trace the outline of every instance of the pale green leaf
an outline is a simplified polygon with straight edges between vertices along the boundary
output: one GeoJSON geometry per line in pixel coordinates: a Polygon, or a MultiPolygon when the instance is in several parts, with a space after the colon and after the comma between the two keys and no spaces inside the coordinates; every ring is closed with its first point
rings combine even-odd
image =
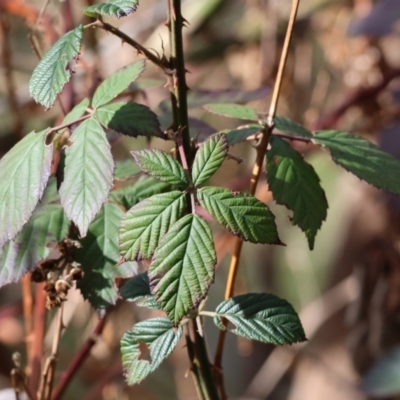
{"type": "Polygon", "coordinates": [[[259,120],[258,111],[252,107],[239,105],[235,104],[208,104],[203,107],[209,112],[231,118],[246,120],[250,120],[257,121],[259,120]]]}
{"type": "Polygon", "coordinates": [[[88,16],[92,17],[96,17],[99,15],[114,16],[118,18],[125,17],[136,11],[137,7],[139,3],[139,0],[109,0],[108,2],[104,3],[95,4],[84,8],[84,13],[88,16]]]}
{"type": "Polygon", "coordinates": [[[140,168],[137,165],[132,158],[131,158],[121,161],[116,161],[114,174],[116,179],[121,180],[127,180],[134,177],[136,175],[140,172],[140,168]]]}
{"type": "Polygon", "coordinates": [[[293,211],[293,215],[292,222],[304,231],[308,240],[310,249],[313,249],[316,235],[327,215],[328,204],[318,176],[312,166],[305,162],[301,156],[286,142],[282,139],[278,137],[272,137],[270,141],[271,145],[271,149],[267,152],[267,177],[269,188],[272,192],[276,203],[285,205],[288,209],[293,211]]]}
{"type": "Polygon", "coordinates": [[[0,249],[8,241],[14,239],[16,235],[20,232],[22,228],[29,220],[46,187],[51,171],[51,165],[53,150],[53,145],[45,146],[45,138],[47,130],[38,133],[32,132],[27,135],[10,150],[0,161],[0,249]]]}
{"type": "Polygon", "coordinates": [[[201,206],[209,212],[216,220],[233,234],[239,237],[243,240],[254,243],[275,244],[282,244],[278,236],[277,229],[274,216],[266,205],[250,194],[234,192],[227,189],[212,187],[204,187],[198,191],[197,196],[201,206]]]}
{"type": "Polygon", "coordinates": [[[191,214],[185,216],[172,226],[159,245],[155,252],[152,263],[149,268],[149,275],[151,292],[171,320],[176,324],[192,310],[196,308],[207,295],[210,286],[214,279],[216,255],[211,231],[206,222],[196,215],[191,214]]]}
{"type": "Polygon", "coordinates": [[[163,182],[178,186],[183,189],[186,189],[189,184],[188,179],[182,167],[177,160],[174,159],[169,153],[154,149],[147,150],[135,151],[131,152],[136,162],[143,172],[163,182]]]}
{"type": "Polygon", "coordinates": [[[83,26],[79,25],[78,27],[61,37],[42,58],[33,73],[29,83],[29,90],[30,94],[33,99],[47,108],[51,108],[55,101],[57,96],[61,91],[66,83],[70,80],[71,74],[71,68],[69,64],[73,60],[77,60],[80,50],[83,33],[83,26]]]}
{"type": "Polygon", "coordinates": [[[175,348],[182,335],[182,327],[175,328],[168,318],[154,318],[137,323],[132,330],[126,332],[122,338],[121,343],[122,362],[124,369],[124,374],[129,385],[137,384],[157,368],[161,363],[175,348]],[[140,343],[144,343],[149,350],[149,354],[142,354],[140,343]],[[149,357],[149,361],[144,358],[149,357]]]}
{"type": "Polygon", "coordinates": [[[400,163],[396,158],[381,150],[376,146],[363,138],[351,135],[345,132],[335,131],[318,131],[314,136],[313,141],[324,146],[330,153],[334,162],[341,166],[361,179],[379,188],[398,194],[400,194],[400,163]]]}
{"type": "Polygon", "coordinates": [[[313,138],[312,132],[296,122],[289,119],[285,117],[279,116],[275,116],[274,121],[275,128],[282,132],[288,133],[294,135],[313,138]]]}
{"type": "Polygon", "coordinates": [[[118,228],[121,220],[124,215],[123,211],[118,206],[109,203],[105,203],[99,214],[90,226],[86,237],[81,240],[82,248],[77,250],[75,254],[75,260],[82,265],[84,273],[84,277],[77,285],[83,296],[98,312],[102,314],[110,307],[116,303],[118,296],[118,292],[113,280],[118,277],[129,277],[137,274],[138,268],[137,263],[130,262],[117,265],[119,260],[118,241],[118,228]]]}
{"type": "Polygon", "coordinates": [[[81,123],[71,136],[72,145],[66,149],[65,170],[64,179],[59,191],[63,207],[69,219],[75,223],[78,227],[82,237],[86,235],[89,225],[101,209],[102,204],[106,202],[113,183],[113,174],[114,164],[109,144],[106,138],[105,133],[100,125],[96,120],[91,118],[81,123]]]}
{"type": "Polygon", "coordinates": [[[192,168],[192,174],[193,184],[197,186],[203,183],[213,175],[221,166],[227,155],[229,146],[228,145],[226,134],[216,134],[207,139],[200,147],[196,154],[192,168]]]}
{"type": "Polygon", "coordinates": [[[100,84],[96,90],[94,94],[92,102],[92,106],[95,108],[102,106],[109,102],[129,87],[129,84],[137,79],[143,71],[145,69],[146,61],[143,59],[122,68],[114,73],[100,84]]]}
{"type": "Polygon", "coordinates": [[[87,98],[85,98],[72,109],[64,118],[62,124],[67,124],[72,122],[81,117],[86,113],[86,109],[88,108],[90,104],[90,100],[87,98]]]}
{"type": "Polygon", "coordinates": [[[95,111],[94,115],[104,126],[117,132],[131,137],[144,136],[150,137],[152,136],[166,139],[166,135],[161,130],[157,116],[146,106],[132,102],[116,102],[102,106],[95,111]]]}
{"type": "Polygon", "coordinates": [[[139,203],[131,208],[126,214],[122,220],[119,232],[119,246],[120,252],[125,260],[137,260],[149,258],[151,257],[163,236],[168,232],[169,228],[181,218],[186,208],[186,197],[181,191],[175,191],[171,192],[155,195],[139,203]]]}
{"type": "Polygon", "coordinates": [[[228,142],[230,146],[237,143],[241,142],[250,136],[254,135],[260,132],[263,128],[263,127],[257,124],[247,124],[249,125],[244,125],[239,127],[235,129],[229,129],[218,132],[217,134],[223,133],[226,135],[228,142]]]}
{"type": "Polygon", "coordinates": [[[292,306],[286,301],[272,294],[260,293],[250,293],[237,296],[221,303],[216,310],[217,315],[214,319],[214,323],[222,330],[226,329],[221,319],[224,318],[235,325],[235,329],[230,331],[245,338],[278,345],[291,344],[307,340],[302,326],[298,316],[292,306]]]}

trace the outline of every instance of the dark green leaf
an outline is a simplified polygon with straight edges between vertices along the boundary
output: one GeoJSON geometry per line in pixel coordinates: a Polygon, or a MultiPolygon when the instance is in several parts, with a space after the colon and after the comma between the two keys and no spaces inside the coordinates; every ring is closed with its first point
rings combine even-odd
{"type": "Polygon", "coordinates": [[[230,146],[234,144],[238,143],[244,140],[248,137],[252,135],[254,135],[258,133],[263,129],[260,125],[256,124],[248,124],[250,125],[245,125],[232,130],[233,129],[229,129],[218,132],[218,134],[221,133],[225,133],[227,137],[228,142],[230,146]]]}
{"type": "Polygon", "coordinates": [[[206,223],[199,216],[191,214],[184,217],[176,223],[172,227],[164,237],[155,252],[152,263],[149,268],[149,275],[151,292],[171,320],[176,324],[192,310],[196,308],[207,295],[210,286],[214,279],[216,257],[211,230],[206,223]]]}
{"type": "Polygon", "coordinates": [[[86,109],[88,108],[90,104],[90,100],[87,98],[85,98],[72,109],[64,118],[62,123],[63,125],[69,123],[70,123],[81,117],[86,113],[86,109]]]}
{"type": "Polygon", "coordinates": [[[101,107],[97,109],[94,115],[99,121],[102,124],[108,128],[125,135],[133,137],[141,136],[166,138],[165,134],[161,131],[159,122],[156,115],[147,107],[143,105],[131,102],[116,102],[101,107]]]}
{"type": "Polygon", "coordinates": [[[344,132],[336,131],[318,131],[314,136],[313,141],[324,146],[331,154],[333,161],[358,177],[379,188],[398,194],[400,194],[400,162],[392,156],[384,152],[370,142],[360,137],[354,136],[344,132]]]}
{"type": "Polygon", "coordinates": [[[125,376],[128,384],[131,385],[141,382],[145,377],[155,370],[168,355],[172,353],[182,335],[182,327],[174,328],[169,319],[165,318],[154,318],[137,323],[131,331],[126,332],[122,338],[121,343],[122,362],[125,372],[125,376]],[[148,347],[150,352],[149,356],[150,360],[143,359],[147,355],[141,353],[140,343],[144,343],[148,347]]]}
{"type": "Polygon", "coordinates": [[[110,0],[106,3],[101,3],[92,5],[84,8],[84,13],[88,16],[96,18],[99,15],[114,16],[118,18],[125,17],[136,11],[137,7],[139,3],[139,0],[110,0]]]}
{"type": "Polygon", "coordinates": [[[143,59],[122,68],[115,72],[98,86],[93,97],[92,104],[93,107],[97,108],[109,102],[129,87],[129,84],[137,79],[143,71],[147,62],[143,59]]]}
{"type": "Polygon", "coordinates": [[[51,171],[51,165],[53,149],[53,145],[45,146],[45,138],[47,130],[38,133],[32,132],[27,135],[10,150],[0,161],[0,248],[4,246],[6,242],[15,238],[22,228],[29,220],[46,187],[51,171]]]}
{"type": "Polygon", "coordinates": [[[181,191],[174,191],[172,192],[155,195],[137,204],[130,209],[122,220],[119,232],[119,246],[120,252],[125,260],[137,260],[149,258],[151,257],[163,236],[168,232],[169,228],[181,218],[186,208],[186,197],[181,191]]]}
{"type": "Polygon", "coordinates": [[[144,150],[131,152],[136,162],[143,172],[163,182],[178,186],[183,189],[186,189],[189,184],[188,179],[181,165],[169,153],[158,150],[153,149],[149,150],[144,150]]]}
{"type": "Polygon", "coordinates": [[[197,194],[200,204],[204,208],[220,223],[232,233],[246,241],[254,243],[282,244],[278,236],[275,220],[274,216],[266,205],[250,194],[234,192],[229,190],[215,187],[206,187],[199,190],[197,194]]]}
{"type": "Polygon", "coordinates": [[[229,148],[226,136],[225,134],[218,134],[212,136],[201,145],[195,157],[192,169],[192,174],[193,184],[197,186],[203,183],[213,175],[221,166],[226,157],[229,148]]]}
{"type": "Polygon", "coordinates": [[[328,204],[318,176],[312,166],[305,162],[302,158],[289,144],[279,137],[272,137],[270,141],[271,145],[271,149],[267,152],[267,176],[269,188],[272,192],[275,200],[278,204],[283,204],[289,209],[293,211],[293,224],[298,225],[305,233],[308,240],[310,249],[313,249],[316,235],[327,215],[328,204]]]}
{"type": "Polygon", "coordinates": [[[99,214],[90,226],[86,237],[81,240],[82,248],[76,252],[75,260],[81,264],[85,274],[83,279],[78,282],[78,287],[81,291],[83,295],[99,313],[104,313],[108,308],[116,303],[118,296],[118,292],[114,284],[114,278],[121,277],[130,277],[137,273],[138,267],[136,263],[132,262],[116,265],[119,259],[118,242],[118,228],[121,220],[124,215],[123,211],[117,206],[113,204],[106,203],[99,214]]]}
{"type": "Polygon", "coordinates": [[[231,118],[246,120],[252,120],[257,121],[259,120],[258,111],[252,107],[233,104],[208,104],[203,107],[208,111],[220,115],[231,118]]]}
{"type": "Polygon", "coordinates": [[[279,298],[271,294],[259,293],[251,293],[234,297],[222,303],[217,307],[216,312],[218,316],[214,318],[214,323],[222,330],[226,329],[221,318],[225,318],[229,321],[234,324],[236,328],[232,332],[245,338],[278,345],[291,344],[307,340],[300,321],[297,314],[291,305],[285,300],[279,298]]]}
{"type": "Polygon", "coordinates": [[[69,63],[78,58],[83,34],[83,26],[79,25],[78,27],[61,37],[42,58],[33,73],[29,83],[29,91],[32,98],[47,108],[51,108],[55,101],[57,96],[61,91],[66,83],[70,80],[71,74],[71,67],[69,63]]]}
{"type": "Polygon", "coordinates": [[[72,145],[66,150],[65,171],[64,179],[59,191],[63,207],[69,219],[75,223],[78,227],[82,238],[86,235],[89,225],[93,220],[100,210],[103,203],[107,201],[108,195],[113,183],[113,174],[114,164],[109,144],[106,138],[105,133],[100,125],[96,120],[91,118],[83,122],[73,133],[71,137],[72,145]]]}
{"type": "Polygon", "coordinates": [[[309,137],[311,138],[313,137],[312,132],[296,122],[289,119],[285,117],[280,116],[276,116],[274,119],[274,123],[276,128],[280,131],[291,134],[299,136],[309,137]]]}

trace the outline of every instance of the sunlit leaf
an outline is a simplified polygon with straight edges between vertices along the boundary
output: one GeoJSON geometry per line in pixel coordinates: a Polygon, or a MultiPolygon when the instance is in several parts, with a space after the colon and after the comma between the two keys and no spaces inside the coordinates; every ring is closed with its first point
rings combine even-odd
{"type": "Polygon", "coordinates": [[[90,100],[87,98],[85,98],[72,109],[64,118],[62,124],[65,124],[70,123],[81,117],[86,113],[86,109],[88,108],[90,104],[90,100]]]}
{"type": "Polygon", "coordinates": [[[109,0],[108,2],[104,3],[95,4],[84,8],[84,13],[88,16],[92,17],[96,17],[99,15],[114,16],[118,18],[125,17],[136,11],[137,7],[139,3],[139,0],[109,0]]]}
{"type": "Polygon", "coordinates": [[[203,107],[209,112],[231,118],[246,120],[250,120],[257,121],[259,120],[258,111],[252,107],[239,105],[235,104],[208,104],[203,107]]]}
{"type": "Polygon", "coordinates": [[[229,145],[232,145],[240,142],[244,140],[250,136],[254,135],[258,133],[263,129],[260,125],[256,124],[249,124],[237,128],[235,129],[229,129],[218,132],[217,134],[223,133],[226,135],[229,145]]]}

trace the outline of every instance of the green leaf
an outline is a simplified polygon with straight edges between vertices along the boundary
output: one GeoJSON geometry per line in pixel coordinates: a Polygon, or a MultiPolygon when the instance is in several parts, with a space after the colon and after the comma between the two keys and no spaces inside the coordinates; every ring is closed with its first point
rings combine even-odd
{"type": "Polygon", "coordinates": [[[257,121],[259,120],[258,111],[252,107],[233,104],[208,104],[203,107],[208,111],[220,115],[227,117],[232,118],[247,120],[252,120],[257,121]]]}
{"type": "Polygon", "coordinates": [[[132,178],[140,172],[140,169],[134,161],[130,158],[122,161],[116,161],[114,174],[116,179],[121,180],[126,180],[132,178]]]}
{"type": "Polygon", "coordinates": [[[114,164],[109,144],[106,138],[105,133],[100,125],[96,120],[91,118],[81,123],[71,136],[72,144],[66,151],[65,170],[64,179],[59,191],[62,205],[69,219],[75,223],[78,227],[82,238],[86,235],[89,225],[101,209],[102,204],[106,202],[113,183],[113,174],[114,164]]]}
{"type": "Polygon", "coordinates": [[[143,59],[122,68],[114,73],[100,84],[96,90],[93,97],[92,104],[93,108],[97,108],[109,102],[129,87],[129,84],[137,79],[144,70],[145,69],[146,61],[143,59]]]}
{"type": "Polygon", "coordinates": [[[16,282],[26,273],[33,270],[39,262],[45,259],[50,254],[50,249],[47,245],[51,242],[58,242],[64,239],[68,232],[69,223],[60,205],[52,204],[48,204],[40,207],[33,215],[31,219],[14,241],[8,242],[6,246],[0,251],[0,287],[11,282],[16,282]]]}
{"type": "Polygon", "coordinates": [[[66,83],[70,80],[71,74],[71,68],[68,64],[73,60],[77,60],[80,50],[83,33],[83,26],[79,25],[78,27],[61,37],[42,58],[33,73],[29,83],[29,90],[30,94],[33,99],[47,108],[52,107],[55,101],[57,96],[61,91],[66,83]]]}
{"type": "Polygon", "coordinates": [[[130,209],[122,220],[119,232],[119,237],[120,243],[119,248],[121,254],[125,260],[137,260],[149,258],[151,257],[163,236],[168,232],[169,228],[181,218],[186,208],[186,196],[180,191],[174,191],[172,192],[155,195],[141,202],[130,209]]]}
{"type": "Polygon", "coordinates": [[[118,242],[118,228],[121,220],[124,215],[123,211],[117,206],[110,203],[106,203],[99,214],[90,226],[86,237],[81,240],[82,248],[76,251],[75,256],[75,260],[82,265],[84,273],[84,277],[77,285],[83,295],[98,312],[102,314],[110,307],[116,303],[118,296],[118,292],[114,284],[114,278],[121,277],[129,277],[137,274],[138,268],[137,263],[132,262],[116,265],[119,259],[118,242]]]}
{"type": "Polygon", "coordinates": [[[250,125],[245,125],[232,130],[233,129],[229,129],[218,132],[217,134],[223,133],[226,134],[229,146],[240,142],[244,140],[248,137],[252,135],[254,135],[260,132],[263,128],[263,127],[257,124],[248,124],[250,125]]]}
{"type": "Polygon", "coordinates": [[[69,123],[70,123],[81,117],[86,113],[86,109],[88,108],[90,104],[90,100],[87,98],[85,98],[72,109],[64,118],[62,123],[63,125],[69,123]]]}
{"type": "Polygon", "coordinates": [[[120,295],[126,300],[132,302],[137,302],[137,305],[154,309],[161,310],[153,295],[151,294],[150,290],[148,273],[144,272],[133,277],[126,282],[120,289],[120,295]]]}
{"type": "Polygon", "coordinates": [[[282,244],[278,236],[277,229],[274,216],[266,205],[250,194],[234,192],[229,190],[215,187],[205,187],[197,191],[198,199],[202,207],[208,211],[216,220],[233,234],[239,237],[243,240],[254,243],[275,244],[282,244]]]}
{"type": "Polygon", "coordinates": [[[197,186],[203,183],[213,175],[221,166],[226,157],[229,148],[226,135],[224,134],[216,134],[207,139],[200,147],[195,157],[192,169],[192,174],[193,184],[197,186]]]}
{"type": "Polygon", "coordinates": [[[221,318],[225,318],[229,321],[234,324],[236,328],[230,332],[249,339],[278,345],[289,344],[306,341],[305,333],[297,314],[291,305],[285,300],[279,298],[271,294],[259,293],[250,293],[234,297],[223,302],[217,307],[216,312],[218,316],[214,318],[214,322],[220,330],[226,330],[221,318]]]}
{"type": "Polygon", "coordinates": [[[318,176],[312,166],[305,162],[301,156],[286,142],[282,139],[274,136],[270,138],[271,148],[267,153],[267,177],[269,188],[272,192],[276,203],[285,205],[288,209],[293,211],[293,224],[298,225],[305,233],[308,240],[310,249],[313,249],[316,235],[327,215],[328,204],[318,176]]]}
{"type": "Polygon", "coordinates": [[[152,136],[166,139],[165,134],[161,131],[159,122],[157,116],[147,107],[143,105],[131,102],[116,102],[100,107],[95,111],[94,115],[104,126],[117,132],[131,137],[144,136],[150,137],[152,136]]]}
{"type": "Polygon", "coordinates": [[[10,150],[0,161],[0,248],[4,246],[6,242],[15,238],[22,228],[29,220],[46,187],[51,171],[51,165],[53,150],[53,145],[46,146],[44,141],[48,130],[45,130],[38,133],[32,132],[27,135],[10,150]]]}
{"type": "Polygon", "coordinates": [[[138,180],[135,184],[115,190],[110,193],[110,199],[118,204],[122,205],[126,210],[128,210],[141,201],[146,199],[154,195],[171,191],[174,189],[174,186],[164,182],[159,181],[149,176],[145,176],[138,180]]]}
{"type": "Polygon", "coordinates": [[[169,153],[159,150],[152,149],[148,150],[144,150],[131,152],[136,162],[143,172],[163,182],[164,182],[177,186],[185,190],[189,184],[188,179],[182,167],[177,160],[175,160],[169,153]]]}
{"type": "Polygon", "coordinates": [[[114,16],[118,18],[125,17],[136,11],[137,7],[139,3],[139,0],[110,0],[106,3],[101,3],[92,5],[84,8],[84,12],[87,16],[96,18],[99,15],[114,16]]]}
{"type": "Polygon", "coordinates": [[[170,321],[166,318],[154,318],[137,323],[131,331],[126,332],[122,338],[121,343],[122,362],[125,372],[125,376],[128,384],[132,385],[140,382],[158,367],[161,363],[175,348],[182,335],[182,327],[174,328],[170,321]],[[146,354],[142,354],[140,344],[144,343],[149,350],[149,361],[145,359],[146,354]]]}
{"type": "Polygon", "coordinates": [[[152,263],[149,268],[149,275],[151,292],[171,320],[176,324],[192,310],[196,308],[207,295],[210,286],[214,279],[216,258],[213,240],[211,231],[206,222],[196,215],[191,214],[185,216],[172,226],[159,245],[155,252],[152,263]]]}
{"type": "Polygon", "coordinates": [[[275,127],[280,131],[287,133],[305,137],[309,137],[311,138],[313,137],[312,132],[296,122],[289,119],[285,117],[279,116],[275,116],[274,121],[275,127]]]}
{"type": "Polygon", "coordinates": [[[376,146],[370,142],[360,137],[354,136],[344,132],[336,131],[318,131],[314,136],[313,141],[324,146],[330,153],[334,162],[341,166],[361,179],[379,188],[398,194],[400,194],[400,163],[396,158],[381,150],[376,146]]]}

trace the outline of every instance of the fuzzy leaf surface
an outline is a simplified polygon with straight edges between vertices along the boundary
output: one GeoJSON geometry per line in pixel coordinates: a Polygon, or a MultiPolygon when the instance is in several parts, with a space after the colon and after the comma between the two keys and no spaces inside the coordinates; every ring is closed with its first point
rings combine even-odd
{"type": "Polygon", "coordinates": [[[109,0],[108,2],[104,3],[95,4],[90,6],[85,7],[83,11],[87,16],[92,17],[96,17],[99,15],[113,16],[118,18],[125,17],[136,11],[137,7],[139,3],[139,0],[109,0]]]}
{"type": "Polygon", "coordinates": [[[151,292],[171,320],[176,324],[192,310],[196,308],[207,295],[210,286],[214,279],[216,255],[211,231],[206,222],[196,215],[190,214],[176,222],[164,237],[155,252],[152,263],[149,268],[149,275],[151,292]]]}
{"type": "Polygon", "coordinates": [[[254,243],[275,244],[281,244],[278,235],[274,216],[267,206],[250,194],[233,192],[229,190],[215,187],[204,187],[198,191],[197,196],[201,206],[209,212],[216,220],[233,234],[239,237],[243,240],[254,243]]]}
{"type": "Polygon", "coordinates": [[[196,186],[202,184],[212,176],[221,166],[225,159],[228,152],[229,145],[225,134],[218,134],[212,136],[202,144],[197,152],[193,163],[192,174],[193,184],[196,186]]]}
{"type": "Polygon", "coordinates": [[[45,139],[47,130],[36,133],[32,132],[27,135],[12,148],[0,161],[0,248],[4,246],[7,241],[14,239],[24,226],[29,220],[38,202],[42,197],[51,173],[51,165],[53,149],[53,145],[45,146],[45,139]]]}
{"type": "Polygon", "coordinates": [[[248,137],[252,135],[254,135],[258,133],[263,129],[260,125],[256,124],[249,124],[237,128],[235,129],[229,129],[218,132],[217,134],[223,133],[226,135],[229,145],[230,146],[234,144],[238,143],[244,140],[248,137]]]}
{"type": "Polygon", "coordinates": [[[279,204],[285,205],[288,209],[293,211],[292,223],[300,227],[307,237],[310,249],[313,250],[316,235],[327,215],[328,205],[324,191],[320,184],[320,180],[314,169],[311,165],[304,161],[300,154],[296,151],[285,141],[279,137],[273,136],[270,141],[271,145],[271,149],[267,152],[267,177],[269,188],[272,191],[275,201],[279,204]]]}
{"type": "Polygon", "coordinates": [[[70,123],[81,117],[86,113],[86,109],[88,108],[90,104],[90,100],[87,98],[85,98],[72,109],[64,118],[62,124],[65,124],[70,123]]]}
{"type": "Polygon", "coordinates": [[[186,196],[180,191],[175,191],[171,192],[155,195],[139,203],[131,208],[126,214],[122,220],[119,232],[119,246],[120,252],[125,260],[137,260],[149,258],[151,257],[163,236],[168,232],[169,228],[181,218],[186,208],[186,196]]]}
{"type": "Polygon", "coordinates": [[[126,66],[119,70],[114,73],[106,79],[99,85],[94,94],[92,102],[92,106],[95,108],[102,106],[109,102],[129,87],[130,83],[136,80],[145,69],[146,61],[143,59],[136,62],[126,66]]]}
{"type": "Polygon", "coordinates": [[[234,104],[208,104],[203,107],[209,112],[227,117],[245,120],[249,120],[258,121],[259,119],[257,110],[251,107],[234,104]]]}
{"type": "Polygon", "coordinates": [[[108,128],[125,135],[133,137],[141,136],[167,138],[161,130],[157,116],[147,107],[143,105],[131,102],[116,102],[99,107],[93,115],[99,120],[99,122],[108,128]]]}
{"type": "Polygon", "coordinates": [[[317,131],[314,137],[313,141],[325,147],[330,153],[334,162],[341,166],[361,179],[366,181],[376,187],[393,193],[400,194],[400,163],[396,158],[381,150],[376,146],[363,138],[351,135],[345,132],[337,131],[317,131]]]}
{"type": "Polygon", "coordinates": [[[185,189],[189,184],[188,179],[182,167],[177,160],[176,160],[168,153],[164,151],[153,149],[148,150],[143,150],[130,152],[142,171],[160,181],[175,185],[183,189],[185,189]]]}
{"type": "Polygon", "coordinates": [[[114,284],[114,278],[121,277],[130,277],[137,273],[138,267],[136,263],[132,262],[124,263],[120,265],[116,265],[119,259],[118,242],[118,228],[121,220],[124,215],[123,211],[116,205],[109,203],[105,203],[101,211],[89,228],[87,236],[81,240],[82,248],[77,250],[75,254],[75,260],[80,263],[85,274],[83,279],[79,281],[77,285],[85,299],[89,301],[93,308],[102,314],[110,307],[116,303],[118,296],[118,292],[114,284]]]}
{"type": "Polygon", "coordinates": [[[124,369],[124,374],[129,385],[133,385],[140,382],[158,367],[167,356],[172,353],[182,335],[182,327],[174,328],[171,322],[168,318],[154,318],[136,323],[133,329],[125,333],[121,341],[122,362],[124,369]],[[145,343],[150,352],[150,361],[143,359],[140,348],[140,343],[145,343]]]}
{"type": "Polygon", "coordinates": [[[296,312],[290,303],[272,294],[260,293],[248,293],[248,294],[237,296],[223,302],[217,307],[216,312],[219,315],[214,318],[214,322],[219,329],[226,330],[221,318],[225,318],[236,326],[231,332],[251,340],[255,340],[266,343],[271,343],[276,345],[291,344],[307,340],[302,325],[296,312]]]}
{"type": "Polygon", "coordinates": [[[313,137],[312,132],[307,129],[303,126],[296,122],[285,117],[279,116],[275,116],[274,121],[275,126],[279,131],[299,136],[308,137],[312,138],[313,137]]]}
{"type": "Polygon", "coordinates": [[[64,179],[59,191],[62,205],[69,219],[78,226],[81,236],[85,236],[89,226],[99,212],[102,205],[106,202],[113,183],[113,176],[114,164],[109,144],[106,137],[105,133],[99,123],[95,119],[91,118],[81,123],[71,136],[72,145],[66,149],[65,170],[64,179]]]}
{"type": "Polygon", "coordinates": [[[41,104],[47,109],[53,106],[57,96],[61,91],[66,83],[70,80],[71,74],[71,68],[68,64],[78,57],[81,45],[83,34],[83,26],[79,25],[78,27],[62,36],[50,49],[42,58],[33,73],[29,83],[29,92],[32,98],[37,102],[41,104]]]}

